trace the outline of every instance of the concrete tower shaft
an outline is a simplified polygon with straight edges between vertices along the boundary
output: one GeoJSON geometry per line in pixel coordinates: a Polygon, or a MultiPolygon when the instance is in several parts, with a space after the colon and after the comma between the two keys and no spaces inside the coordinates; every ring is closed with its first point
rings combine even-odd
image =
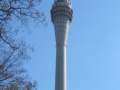
{"type": "Polygon", "coordinates": [[[55,83],[55,90],[66,90],[66,47],[67,43],[68,31],[70,23],[72,20],[72,13],[73,13],[71,5],[68,1],[69,0],[55,0],[55,2],[52,7],[51,12],[51,19],[54,25],[55,34],[56,40],[56,68],[55,83]]]}

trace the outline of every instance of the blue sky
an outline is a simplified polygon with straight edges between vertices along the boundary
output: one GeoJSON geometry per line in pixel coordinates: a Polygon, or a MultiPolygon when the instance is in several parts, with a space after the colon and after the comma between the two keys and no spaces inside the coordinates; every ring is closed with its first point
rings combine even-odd
{"type": "MultiPolygon", "coordinates": [[[[67,90],[120,90],[120,0],[69,0],[72,4],[73,10],[74,11],[73,18],[72,22],[70,26],[69,33],[67,49],[67,90]]],[[[30,35],[20,35],[27,41],[25,42],[29,43],[34,46],[35,50],[35,52],[30,54],[32,58],[30,62],[26,65],[27,70],[28,68],[28,73],[32,78],[32,80],[36,80],[38,83],[38,90],[54,90],[55,82],[55,49],[56,51],[55,44],[55,38],[53,25],[51,21],[50,12],[51,7],[54,1],[52,0],[43,0],[40,6],[39,7],[40,10],[44,12],[47,18],[46,17],[46,22],[48,22],[48,27],[46,28],[40,24],[40,28],[35,28],[30,22],[30,29],[32,34],[30,35]]]]}

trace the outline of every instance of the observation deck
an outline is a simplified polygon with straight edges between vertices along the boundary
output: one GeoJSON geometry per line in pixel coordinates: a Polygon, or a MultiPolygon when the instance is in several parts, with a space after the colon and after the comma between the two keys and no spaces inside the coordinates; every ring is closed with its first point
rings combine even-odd
{"type": "Polygon", "coordinates": [[[54,22],[54,18],[58,16],[65,16],[69,17],[71,23],[72,19],[72,16],[73,12],[71,3],[68,2],[68,0],[55,0],[54,4],[52,5],[51,14],[51,21],[54,22]]]}

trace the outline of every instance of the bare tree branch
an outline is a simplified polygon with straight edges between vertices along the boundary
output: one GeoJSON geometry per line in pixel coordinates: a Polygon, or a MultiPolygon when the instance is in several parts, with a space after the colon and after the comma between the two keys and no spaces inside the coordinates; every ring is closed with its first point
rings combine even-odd
{"type": "MultiPolygon", "coordinates": [[[[11,24],[12,21],[17,20],[17,22],[26,27],[28,23],[29,19],[33,20],[34,23],[40,23],[44,25],[46,25],[45,22],[46,17],[45,16],[43,13],[36,9],[36,6],[41,4],[41,0],[0,0],[0,57],[0,90],[36,90],[37,83],[35,82],[31,82],[27,74],[26,75],[26,70],[21,66],[25,63],[24,62],[29,60],[30,58],[30,57],[27,53],[27,49],[33,49],[27,45],[26,44],[24,41],[20,40],[17,40],[12,36],[17,35],[13,33],[16,30],[11,30],[12,25],[11,24]]],[[[19,28],[18,30],[20,30],[19,28]]]]}

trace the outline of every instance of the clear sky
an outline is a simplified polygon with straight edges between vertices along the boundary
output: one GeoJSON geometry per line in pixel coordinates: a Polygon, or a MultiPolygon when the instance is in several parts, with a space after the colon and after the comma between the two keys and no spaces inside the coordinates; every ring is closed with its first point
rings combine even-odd
{"type": "MultiPolygon", "coordinates": [[[[72,22],[70,26],[69,33],[67,48],[67,90],[120,90],[120,0],[69,0],[72,4],[73,10],[74,11],[73,18],[72,22]]],[[[28,73],[32,78],[32,80],[36,80],[38,83],[38,90],[54,90],[55,82],[55,60],[56,56],[55,49],[56,51],[55,44],[55,38],[53,25],[51,21],[50,12],[51,7],[54,1],[55,0],[43,0],[39,8],[39,9],[45,13],[46,17],[47,17],[46,22],[48,22],[48,27],[44,28],[41,24],[39,28],[34,28],[34,26],[32,26],[32,21],[30,24],[30,29],[32,34],[30,35],[23,36],[27,42],[34,46],[35,50],[35,52],[30,54],[32,58],[30,62],[26,65],[27,70],[28,68],[28,73]]]]}

